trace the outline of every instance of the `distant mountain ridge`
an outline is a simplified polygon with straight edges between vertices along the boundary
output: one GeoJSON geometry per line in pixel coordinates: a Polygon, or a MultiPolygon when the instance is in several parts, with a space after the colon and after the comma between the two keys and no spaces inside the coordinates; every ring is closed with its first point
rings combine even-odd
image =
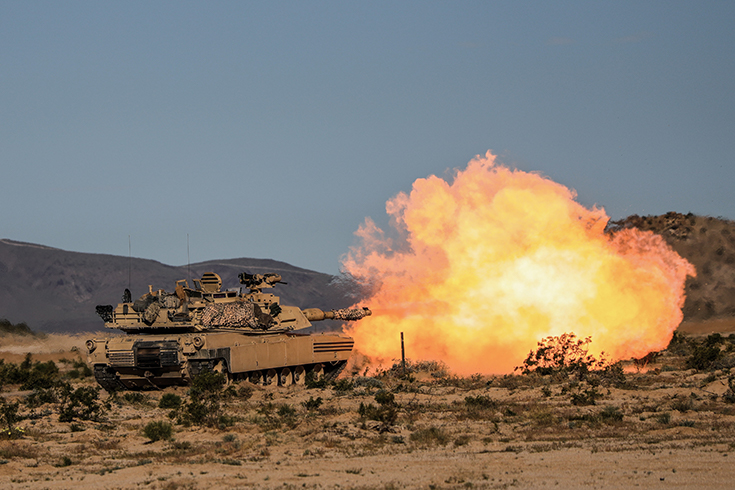
{"type": "Polygon", "coordinates": [[[102,321],[94,311],[97,304],[118,304],[129,281],[133,299],[148,291],[148,285],[173,291],[177,280],[199,278],[205,272],[216,272],[222,277],[224,289],[239,287],[238,273],[245,271],[255,273],[275,272],[282,275],[286,285],[280,285],[272,292],[281,297],[283,304],[327,309],[347,307],[354,301],[347,297],[343,288],[334,281],[335,276],[293,266],[276,260],[245,258],[206,261],[185,266],[170,266],[153,260],[103,254],[72,252],[45,246],[0,238],[0,318],[6,318],[12,322],[25,322],[36,332],[75,332],[100,330],[104,328],[102,321]]]}

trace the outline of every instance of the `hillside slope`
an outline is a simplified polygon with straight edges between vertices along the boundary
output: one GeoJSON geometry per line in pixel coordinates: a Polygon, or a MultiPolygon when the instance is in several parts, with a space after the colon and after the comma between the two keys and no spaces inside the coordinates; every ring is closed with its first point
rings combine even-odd
{"type": "Polygon", "coordinates": [[[686,285],[686,299],[683,311],[686,320],[703,320],[720,317],[735,316],[735,221],[719,218],[698,216],[691,214],[686,215],[670,211],[664,215],[654,216],[644,216],[632,215],[622,220],[610,223],[608,229],[612,231],[623,228],[634,227],[660,234],[674,250],[693,264],[697,272],[697,278],[688,278],[686,285]]]}

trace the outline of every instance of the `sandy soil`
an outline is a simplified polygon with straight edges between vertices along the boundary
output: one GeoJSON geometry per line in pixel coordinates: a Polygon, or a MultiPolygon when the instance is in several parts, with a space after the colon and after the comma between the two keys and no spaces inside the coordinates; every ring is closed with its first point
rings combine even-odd
{"type": "MultiPolygon", "coordinates": [[[[320,388],[292,387],[275,389],[236,384],[252,394],[223,399],[227,422],[219,427],[174,425],[173,440],[150,442],[142,430],[150,421],[169,421],[169,409],[158,408],[160,397],[169,392],[187,399],[185,388],[146,392],[137,400],[99,395],[111,405],[98,421],[58,422],[58,406],[22,407],[24,436],[13,439],[0,439],[0,488],[140,488],[163,489],[190,488],[556,488],[732,488],[735,468],[735,405],[729,397],[730,369],[726,367],[700,371],[684,368],[685,356],[666,351],[639,373],[631,363],[624,380],[599,378],[584,381],[527,376],[455,378],[421,370],[408,379],[388,375],[348,378],[338,387],[320,388]],[[375,395],[381,387],[395,396],[395,419],[386,423],[361,414],[360,405],[381,408],[375,395]],[[595,405],[573,402],[594,392],[595,405]],[[306,409],[308,400],[323,399],[318,408],[306,409]]],[[[48,337],[42,342],[30,342],[36,360],[54,359],[65,372],[78,354],[71,349],[86,338],[48,337]]],[[[8,362],[21,362],[24,338],[0,340],[0,355],[8,362]]],[[[690,335],[734,332],[735,324],[711,323],[681,326],[690,335]]],[[[15,386],[3,387],[7,401],[24,399],[15,386]]],[[[722,351],[735,358],[735,344],[725,343],[722,351]]],[[[94,386],[92,379],[74,380],[75,386],[94,386]]]]}

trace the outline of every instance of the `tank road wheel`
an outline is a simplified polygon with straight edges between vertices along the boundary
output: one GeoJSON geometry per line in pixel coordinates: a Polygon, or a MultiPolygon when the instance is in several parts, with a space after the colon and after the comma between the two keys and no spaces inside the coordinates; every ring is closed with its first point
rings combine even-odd
{"type": "Polygon", "coordinates": [[[289,386],[293,384],[293,378],[291,370],[287,366],[280,371],[279,375],[278,384],[281,386],[285,387],[289,386]]]}
{"type": "Polygon", "coordinates": [[[308,377],[310,383],[317,383],[322,381],[325,373],[323,364],[315,364],[306,374],[305,378],[308,377]]]}
{"type": "Polygon", "coordinates": [[[301,385],[301,386],[305,385],[306,376],[306,372],[304,366],[298,366],[294,368],[293,375],[293,381],[295,385],[301,385]]]}
{"type": "Polygon", "coordinates": [[[267,385],[277,384],[278,380],[276,371],[272,369],[270,369],[265,372],[263,382],[264,385],[269,386],[267,385]]]}
{"type": "Polygon", "coordinates": [[[248,374],[247,378],[250,383],[256,385],[261,385],[263,381],[263,376],[261,372],[259,371],[253,371],[249,373],[248,374]]]}

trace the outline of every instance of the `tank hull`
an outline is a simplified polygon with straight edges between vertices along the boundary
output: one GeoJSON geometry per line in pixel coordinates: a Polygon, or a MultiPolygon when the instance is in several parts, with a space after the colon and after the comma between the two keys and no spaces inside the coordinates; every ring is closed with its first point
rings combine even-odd
{"type": "Polygon", "coordinates": [[[354,342],[351,337],[336,333],[314,334],[280,333],[256,335],[227,330],[221,331],[187,332],[176,334],[155,334],[118,336],[88,341],[88,363],[93,367],[97,381],[106,390],[158,388],[174,385],[188,385],[194,376],[203,371],[222,372],[231,380],[248,380],[256,384],[285,386],[304,383],[308,373],[317,378],[322,377],[333,378],[337,376],[350,356],[354,342]]]}

